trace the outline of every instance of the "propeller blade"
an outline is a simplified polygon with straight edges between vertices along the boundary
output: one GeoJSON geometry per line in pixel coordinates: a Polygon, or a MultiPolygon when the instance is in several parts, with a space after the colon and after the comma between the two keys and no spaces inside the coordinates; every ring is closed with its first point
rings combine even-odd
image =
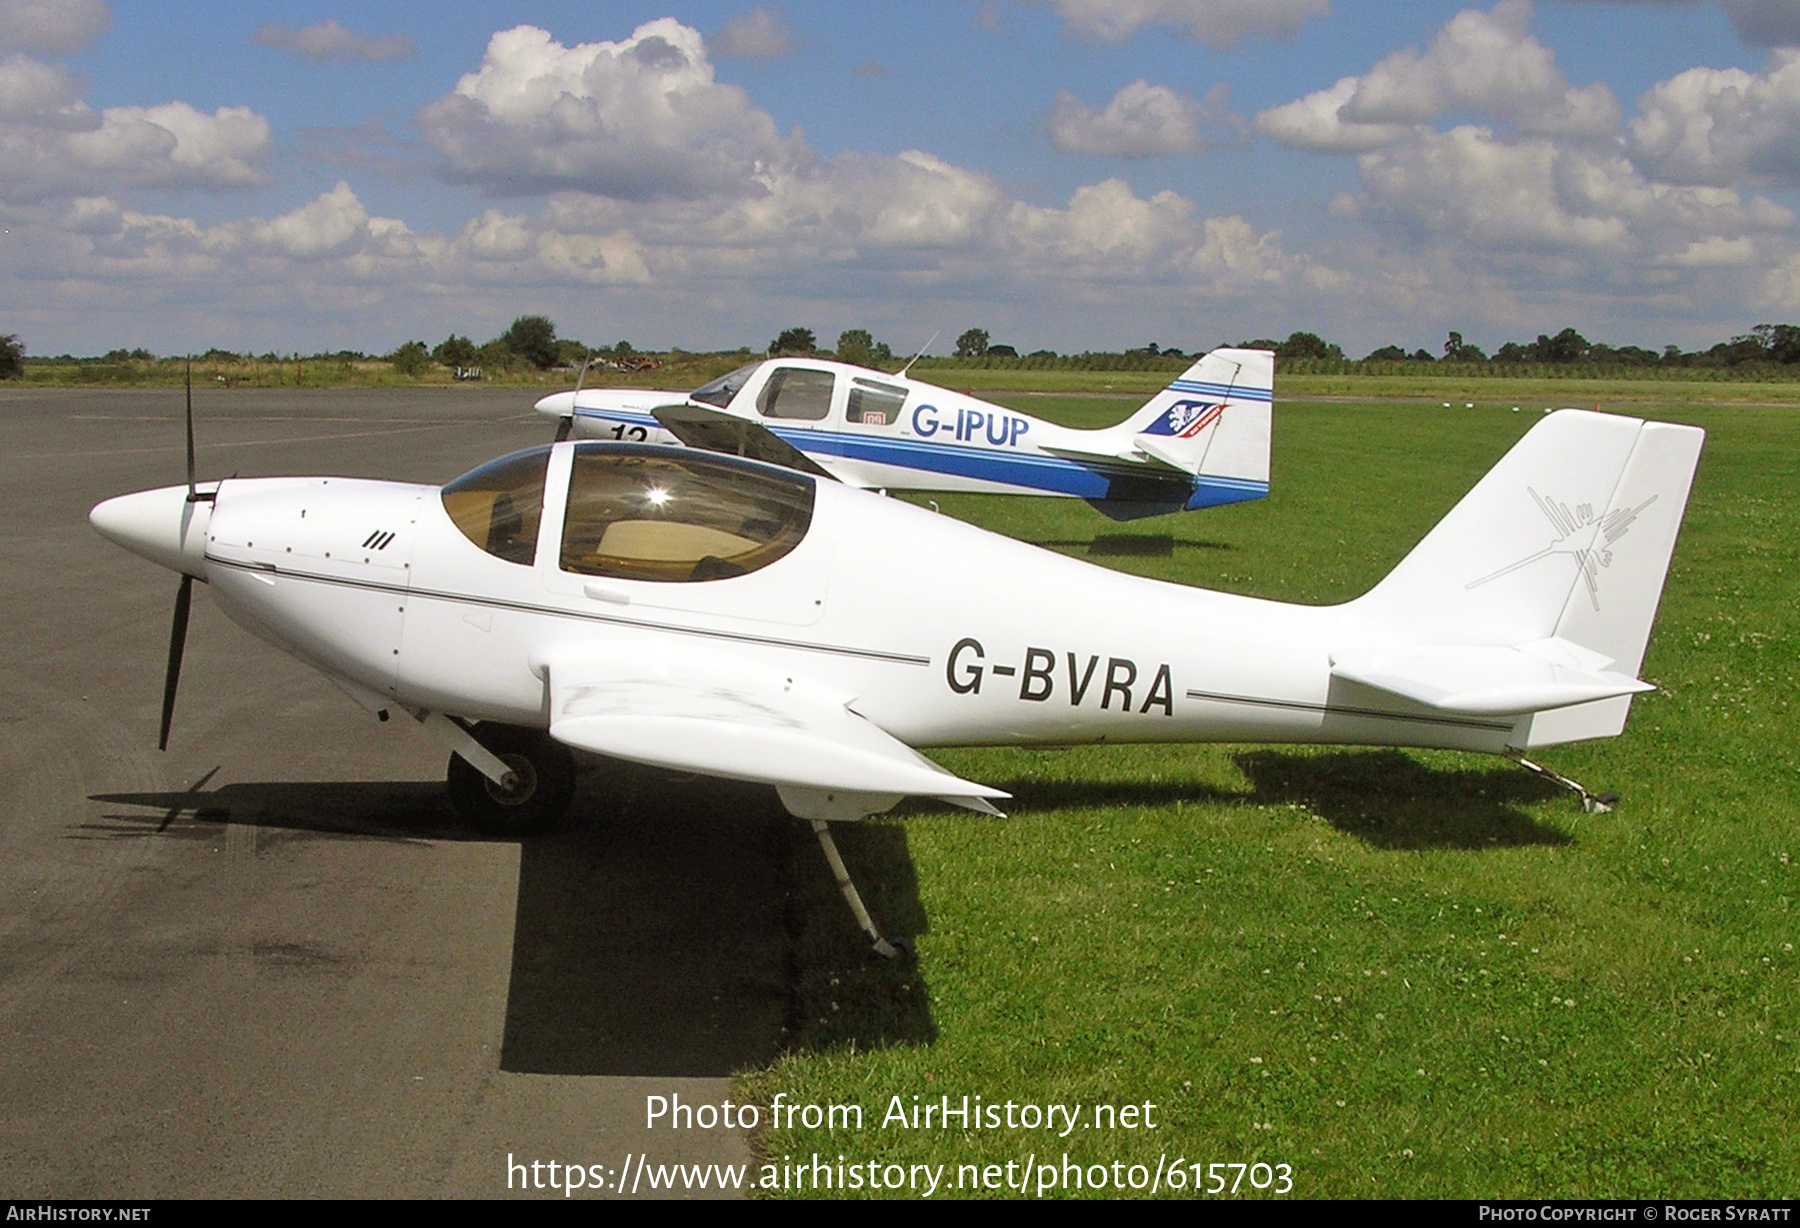
{"type": "Polygon", "coordinates": [[[186,363],[186,465],[188,496],[189,502],[196,502],[196,463],[192,395],[191,356],[186,363]]]}
{"type": "Polygon", "coordinates": [[[177,689],[183,656],[191,602],[193,577],[183,574],[179,584],[172,621],[159,736],[159,750],[166,751],[172,720],[177,689]]]}
{"type": "Polygon", "coordinates": [[[187,360],[186,385],[186,460],[188,503],[211,502],[216,499],[216,491],[198,492],[196,484],[196,456],[192,392],[191,357],[187,360]]]}
{"type": "Polygon", "coordinates": [[[584,360],[578,375],[570,415],[560,418],[554,440],[559,443],[565,441],[571,434],[574,422],[574,404],[578,402],[580,393],[583,387],[586,375],[592,361],[591,356],[584,360]]]}

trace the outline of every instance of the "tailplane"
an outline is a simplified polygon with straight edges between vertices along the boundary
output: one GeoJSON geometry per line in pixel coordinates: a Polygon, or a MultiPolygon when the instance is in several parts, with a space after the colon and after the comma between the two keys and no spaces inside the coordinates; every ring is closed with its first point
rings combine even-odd
{"type": "Polygon", "coordinates": [[[1697,428],[1565,409],[1536,425],[1372,592],[1352,604],[1352,641],[1333,655],[1333,674],[1449,712],[1519,716],[1510,744],[1521,748],[1618,734],[1634,693],[1652,688],[1637,679],[1705,433],[1697,428]]]}

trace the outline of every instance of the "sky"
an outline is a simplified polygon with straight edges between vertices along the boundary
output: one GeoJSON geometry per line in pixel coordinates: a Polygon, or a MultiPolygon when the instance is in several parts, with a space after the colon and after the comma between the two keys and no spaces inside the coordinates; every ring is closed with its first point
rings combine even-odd
{"type": "Polygon", "coordinates": [[[520,314],[548,314],[564,337],[654,350],[762,348],[786,327],[810,327],[827,346],[845,329],[866,328],[898,352],[946,352],[970,326],[1021,350],[1185,349],[1312,331],[1359,355],[1386,344],[1440,351],[1450,329],[1487,349],[1571,327],[1608,344],[1701,348],[1765,322],[1800,322],[1800,0],[1502,0],[1485,6],[1423,0],[931,0],[855,5],[825,2],[406,3],[0,0],[0,333],[17,333],[30,353],[389,350],[408,340],[491,339],[520,314]]]}

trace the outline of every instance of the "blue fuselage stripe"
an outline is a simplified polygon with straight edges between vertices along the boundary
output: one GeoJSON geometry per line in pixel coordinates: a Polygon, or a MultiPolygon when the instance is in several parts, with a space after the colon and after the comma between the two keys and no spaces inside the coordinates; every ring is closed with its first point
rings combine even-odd
{"type": "MultiPolygon", "coordinates": [[[[801,428],[774,426],[764,423],[774,435],[810,456],[849,460],[977,480],[1088,499],[1105,499],[1115,478],[1167,482],[1171,502],[1191,509],[1263,497],[1268,493],[1268,482],[1249,479],[1164,473],[1143,466],[1088,464],[1039,453],[1010,452],[965,445],[950,445],[801,428]]],[[[580,417],[662,429],[653,416],[621,410],[577,410],[580,417]]]]}

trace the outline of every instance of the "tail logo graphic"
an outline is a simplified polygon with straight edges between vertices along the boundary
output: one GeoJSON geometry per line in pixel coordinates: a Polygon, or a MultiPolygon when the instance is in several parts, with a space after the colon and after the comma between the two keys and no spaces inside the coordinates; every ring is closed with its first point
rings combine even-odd
{"type": "Polygon", "coordinates": [[[1556,539],[1542,549],[1467,584],[1465,589],[1473,589],[1547,557],[1565,555],[1572,557],[1582,577],[1594,609],[1600,610],[1599,573],[1613,562],[1612,545],[1626,534],[1639,515],[1658,498],[1654,494],[1634,508],[1620,508],[1598,516],[1592,504],[1584,503],[1571,508],[1568,504],[1539,495],[1535,489],[1527,486],[1527,493],[1555,530],[1556,539]],[[1588,545],[1563,545],[1573,534],[1597,526],[1597,540],[1590,536],[1588,545]]]}
{"type": "Polygon", "coordinates": [[[1143,433],[1148,435],[1190,439],[1198,435],[1219,418],[1225,407],[1223,403],[1184,400],[1176,403],[1143,433]]]}

